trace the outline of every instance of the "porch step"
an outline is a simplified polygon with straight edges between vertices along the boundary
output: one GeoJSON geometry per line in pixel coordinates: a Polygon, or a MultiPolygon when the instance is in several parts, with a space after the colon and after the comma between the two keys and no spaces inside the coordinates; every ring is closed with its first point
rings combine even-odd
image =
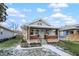
{"type": "Polygon", "coordinates": [[[42,45],[47,44],[47,41],[44,39],[40,39],[41,46],[42,45]]]}

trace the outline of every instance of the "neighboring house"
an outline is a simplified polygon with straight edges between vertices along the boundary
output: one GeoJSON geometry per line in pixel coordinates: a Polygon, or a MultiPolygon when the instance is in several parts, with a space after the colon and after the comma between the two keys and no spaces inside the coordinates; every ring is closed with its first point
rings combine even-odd
{"type": "Polygon", "coordinates": [[[75,41],[79,41],[79,24],[75,25],[67,25],[61,28],[60,31],[60,36],[62,40],[66,40],[75,41]]]}
{"type": "Polygon", "coordinates": [[[31,23],[26,24],[22,26],[22,32],[25,40],[29,43],[41,43],[41,41],[50,42],[58,42],[59,41],[58,38],[59,35],[58,28],[56,28],[48,24],[48,23],[41,19],[37,19],[39,20],[34,21],[31,23]]]}
{"type": "Polygon", "coordinates": [[[16,35],[22,36],[22,31],[16,30],[15,31],[16,35]]]}
{"type": "Polygon", "coordinates": [[[4,40],[8,38],[12,38],[12,37],[16,36],[16,35],[15,31],[12,30],[0,25],[0,41],[4,40]]]}

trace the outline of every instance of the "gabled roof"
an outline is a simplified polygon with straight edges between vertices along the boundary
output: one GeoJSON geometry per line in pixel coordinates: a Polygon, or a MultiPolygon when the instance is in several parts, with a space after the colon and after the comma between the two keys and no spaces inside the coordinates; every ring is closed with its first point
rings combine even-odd
{"type": "Polygon", "coordinates": [[[31,25],[39,21],[43,22],[44,23],[49,26],[51,26],[51,25],[47,23],[44,19],[38,18],[40,19],[36,19],[34,20],[30,23],[26,24],[27,25],[31,25]]]}
{"type": "Polygon", "coordinates": [[[25,29],[28,27],[37,28],[43,28],[56,29],[60,29],[58,28],[57,28],[53,26],[52,26],[45,21],[46,20],[41,19],[37,19],[32,22],[27,24],[25,24],[20,28],[25,29]],[[38,22],[36,23],[41,22],[47,26],[41,25],[37,25],[34,23],[38,22]],[[36,25],[33,25],[34,24],[36,25]]]}

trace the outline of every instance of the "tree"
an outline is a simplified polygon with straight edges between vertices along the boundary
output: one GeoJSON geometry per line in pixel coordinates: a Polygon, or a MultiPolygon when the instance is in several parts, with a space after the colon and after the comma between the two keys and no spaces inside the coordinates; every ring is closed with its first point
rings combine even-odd
{"type": "Polygon", "coordinates": [[[6,11],[8,7],[3,3],[0,3],[0,22],[4,22],[6,20],[7,12],[6,11]]]}

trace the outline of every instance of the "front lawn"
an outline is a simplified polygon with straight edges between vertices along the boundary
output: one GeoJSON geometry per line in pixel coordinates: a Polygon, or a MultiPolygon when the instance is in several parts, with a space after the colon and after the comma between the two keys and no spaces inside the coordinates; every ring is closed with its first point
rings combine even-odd
{"type": "Polygon", "coordinates": [[[14,38],[12,38],[8,40],[1,42],[0,43],[0,48],[9,48],[15,46],[21,42],[22,37],[21,36],[17,36],[14,38]]]}
{"type": "Polygon", "coordinates": [[[63,48],[65,49],[63,50],[67,50],[71,52],[72,52],[73,55],[78,56],[79,56],[79,43],[78,45],[79,42],[75,43],[77,42],[64,41],[58,41],[60,42],[56,43],[57,45],[63,48]]]}

